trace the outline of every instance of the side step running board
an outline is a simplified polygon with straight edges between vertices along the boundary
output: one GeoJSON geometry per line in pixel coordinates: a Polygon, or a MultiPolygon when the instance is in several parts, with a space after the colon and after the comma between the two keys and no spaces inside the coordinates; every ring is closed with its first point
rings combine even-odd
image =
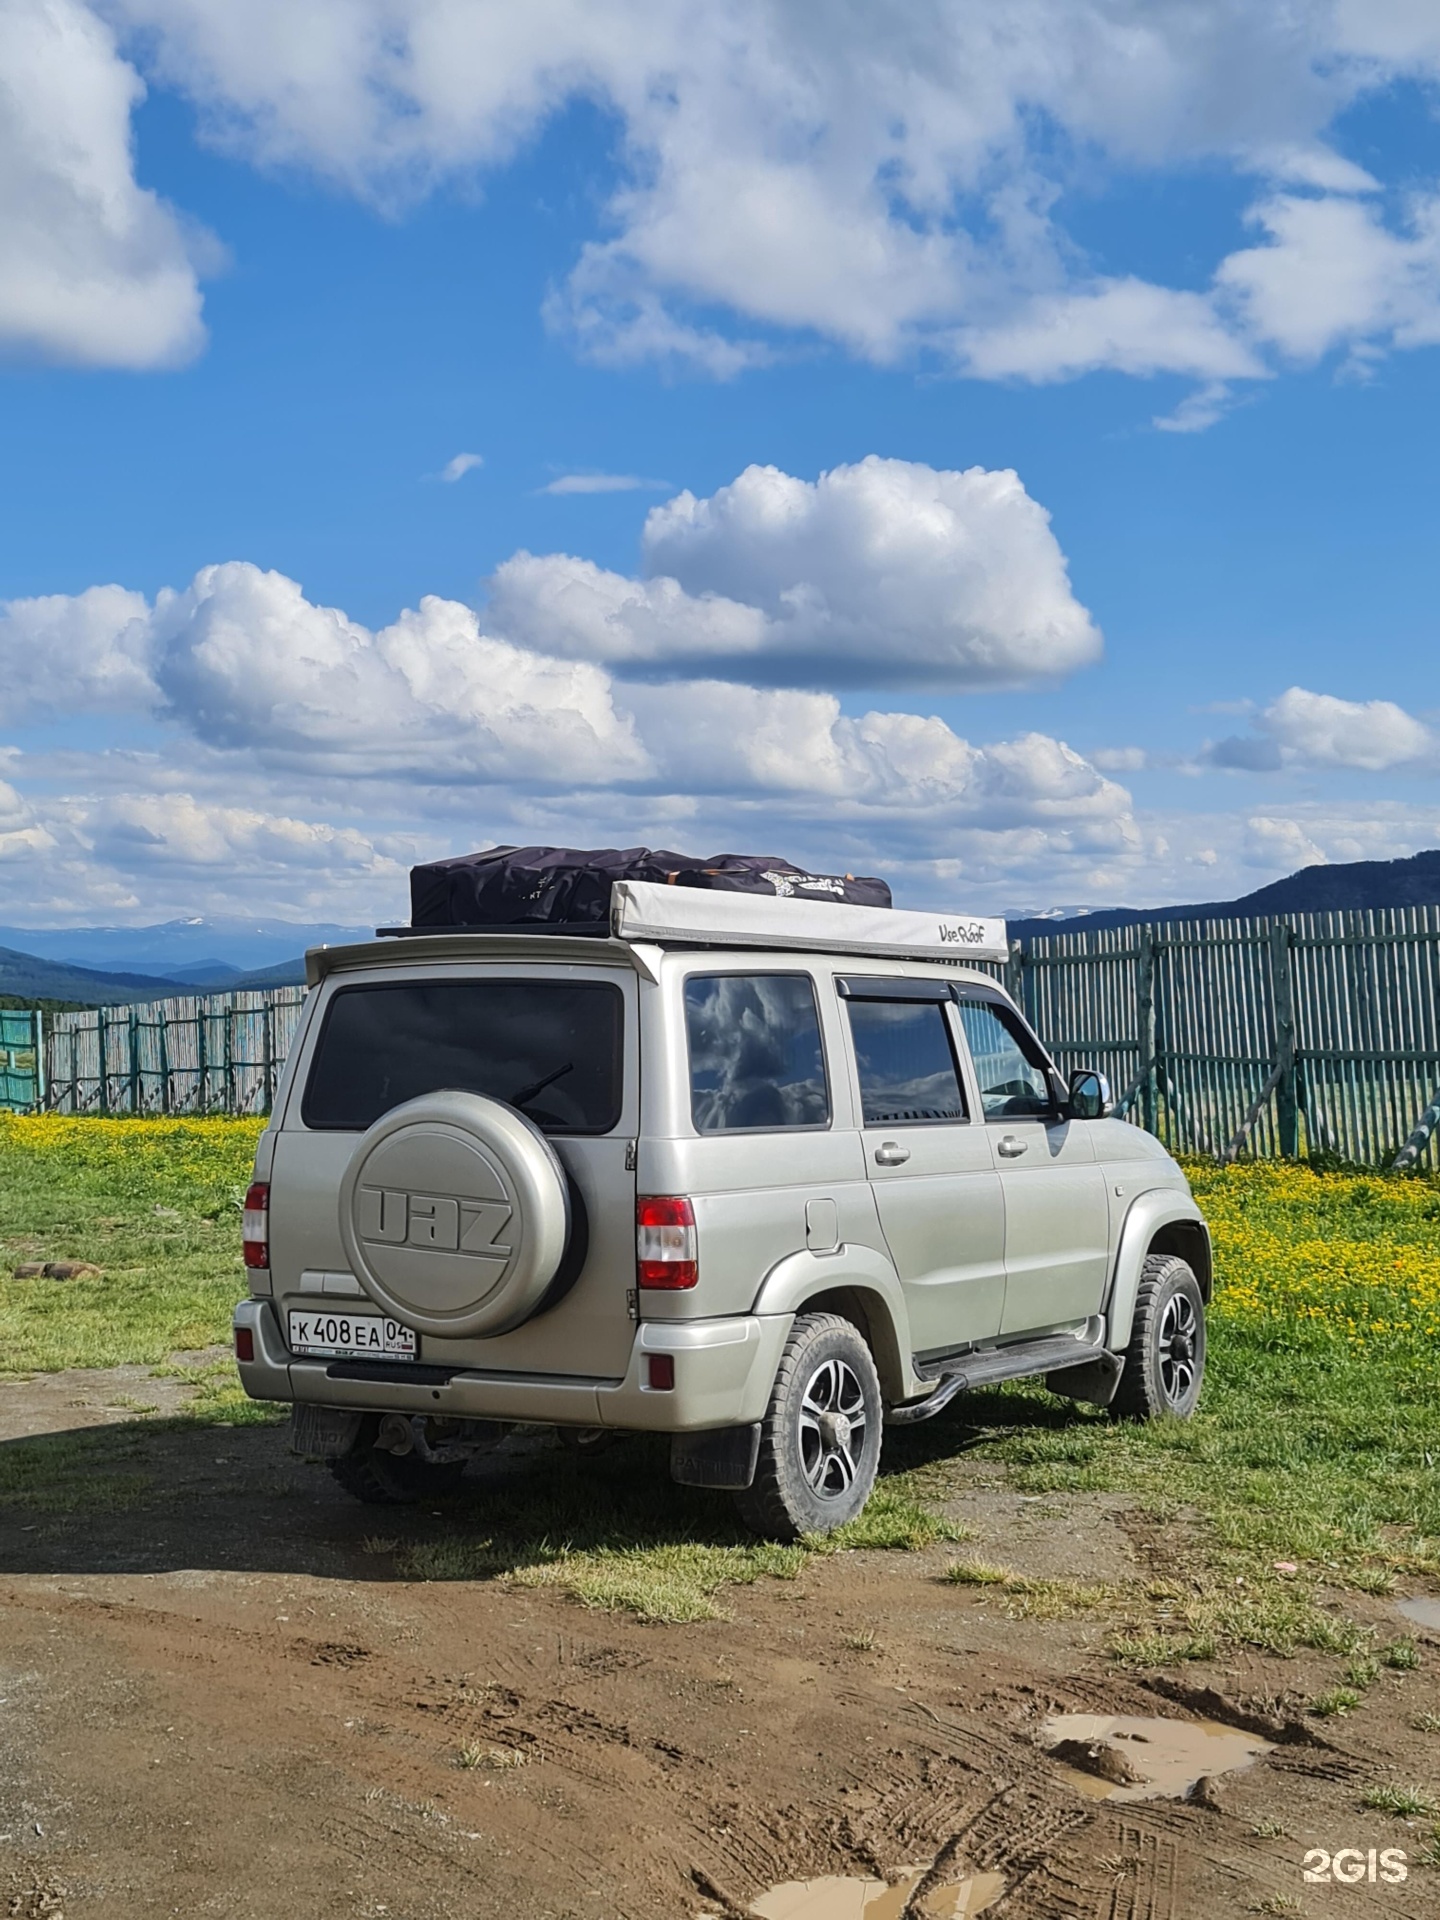
{"type": "Polygon", "coordinates": [[[1088,1345],[1069,1335],[973,1353],[953,1360],[933,1363],[923,1371],[933,1370],[939,1381],[927,1398],[891,1407],[886,1422],[893,1425],[915,1424],[935,1416],[962,1392],[1003,1381],[1113,1362],[1104,1346],[1088,1345]]]}

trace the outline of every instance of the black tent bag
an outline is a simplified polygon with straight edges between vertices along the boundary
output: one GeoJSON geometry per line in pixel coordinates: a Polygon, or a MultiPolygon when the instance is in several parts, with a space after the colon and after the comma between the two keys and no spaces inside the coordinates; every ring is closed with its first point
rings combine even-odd
{"type": "Polygon", "coordinates": [[[893,904],[889,887],[882,879],[810,874],[779,857],[721,854],[704,860],[668,851],[642,848],[585,850],[535,846],[509,847],[418,865],[411,870],[411,924],[415,927],[443,927],[602,924],[608,921],[612,883],[627,880],[888,908],[893,904]]]}

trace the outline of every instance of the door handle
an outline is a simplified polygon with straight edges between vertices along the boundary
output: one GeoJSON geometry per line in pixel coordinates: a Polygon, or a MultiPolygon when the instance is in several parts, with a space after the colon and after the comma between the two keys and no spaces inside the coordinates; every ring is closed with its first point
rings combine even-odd
{"type": "Polygon", "coordinates": [[[1001,1138],[998,1143],[997,1150],[1002,1157],[1014,1158],[1024,1154],[1028,1149],[1028,1142],[1019,1139],[1011,1134],[1001,1138]]]}
{"type": "Polygon", "coordinates": [[[874,1158],[877,1164],[883,1166],[895,1166],[903,1164],[911,1157],[910,1150],[894,1142],[885,1142],[875,1149],[874,1158]]]}

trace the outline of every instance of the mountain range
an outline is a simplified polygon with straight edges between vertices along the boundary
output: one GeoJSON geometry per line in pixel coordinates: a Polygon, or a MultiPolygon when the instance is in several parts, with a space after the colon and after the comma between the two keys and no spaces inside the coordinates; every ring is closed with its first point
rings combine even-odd
{"type": "MultiPolygon", "coordinates": [[[[373,930],[332,924],[194,917],[140,928],[106,927],[34,929],[0,925],[0,998],[92,1005],[120,1005],[185,994],[303,983],[303,951],[310,946],[343,944],[371,938],[373,930]]],[[[1402,859],[1310,866],[1234,900],[1147,908],[1073,908],[1008,917],[1010,937],[1023,940],[1049,934],[1146,922],[1234,918],[1343,909],[1440,904],[1440,848],[1402,859]]]]}

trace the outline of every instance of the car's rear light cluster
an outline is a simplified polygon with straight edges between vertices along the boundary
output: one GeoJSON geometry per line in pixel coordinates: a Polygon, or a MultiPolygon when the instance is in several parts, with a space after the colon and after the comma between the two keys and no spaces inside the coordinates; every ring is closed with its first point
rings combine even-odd
{"type": "Polygon", "coordinates": [[[242,1219],[242,1238],[244,1263],[247,1268],[268,1268],[270,1264],[268,1237],[269,1205],[270,1186],[263,1181],[250,1184],[245,1197],[242,1219]]]}
{"type": "Polygon", "coordinates": [[[697,1233],[693,1208],[689,1198],[673,1196],[640,1196],[636,1204],[637,1285],[641,1289],[685,1290],[696,1286],[699,1278],[697,1233]]]}

